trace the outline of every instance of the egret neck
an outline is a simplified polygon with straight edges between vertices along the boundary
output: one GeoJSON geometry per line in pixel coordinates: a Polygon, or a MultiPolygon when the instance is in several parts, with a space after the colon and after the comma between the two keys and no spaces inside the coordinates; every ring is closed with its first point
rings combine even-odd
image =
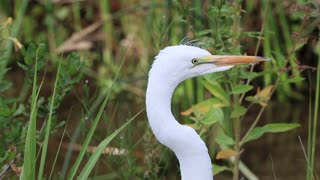
{"type": "Polygon", "coordinates": [[[180,82],[179,83],[179,78],[169,77],[165,73],[161,75],[161,69],[150,69],[146,98],[147,114],[151,128],[158,141],[173,151],[177,157],[179,161],[181,172],[181,176],[183,180],[212,180],[213,178],[211,162],[207,147],[195,130],[187,126],[179,124],[172,114],[171,109],[171,100],[174,90],[180,82]]]}

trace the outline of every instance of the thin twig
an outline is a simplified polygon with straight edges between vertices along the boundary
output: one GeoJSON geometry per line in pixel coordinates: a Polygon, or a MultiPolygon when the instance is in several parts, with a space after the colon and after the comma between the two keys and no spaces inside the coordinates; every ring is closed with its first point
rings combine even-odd
{"type": "Polygon", "coordinates": [[[242,146],[245,142],[246,139],[256,125],[259,121],[262,114],[263,113],[266,106],[263,106],[260,110],[255,120],[252,125],[251,125],[249,129],[243,137],[240,142],[240,146],[242,146]]]}
{"type": "Polygon", "coordinates": [[[10,170],[12,165],[18,160],[19,160],[21,156],[20,152],[15,158],[16,159],[14,159],[4,168],[0,174],[0,180],[3,180],[5,176],[6,173],[10,170]]]}
{"type": "MultiPolygon", "coordinates": [[[[311,173],[312,172],[312,168],[310,167],[309,160],[307,155],[302,141],[300,136],[298,136],[298,137],[301,147],[302,150],[307,163],[307,166],[310,171],[311,169],[311,173]]],[[[312,173],[312,178],[314,180],[315,179],[312,173]]]]}
{"type": "Polygon", "coordinates": [[[272,172],[273,172],[274,180],[277,180],[277,178],[274,167],[274,163],[271,155],[269,155],[270,161],[271,159],[272,172]]]}

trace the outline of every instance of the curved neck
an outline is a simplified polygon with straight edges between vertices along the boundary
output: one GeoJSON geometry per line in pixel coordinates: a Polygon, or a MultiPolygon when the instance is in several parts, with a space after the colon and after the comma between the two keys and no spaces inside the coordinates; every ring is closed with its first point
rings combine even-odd
{"type": "Polygon", "coordinates": [[[182,180],[197,180],[195,179],[209,180],[213,180],[211,160],[206,146],[198,134],[190,127],[179,124],[175,119],[171,111],[171,98],[175,88],[179,83],[159,75],[150,73],[146,96],[146,109],[149,122],[151,128],[158,141],[173,151],[177,157],[179,161],[181,172],[182,180]]]}
{"type": "Polygon", "coordinates": [[[150,75],[149,77],[147,90],[146,95],[146,109],[149,122],[150,125],[152,130],[158,139],[158,134],[161,135],[163,130],[164,132],[166,127],[181,125],[175,120],[175,119],[172,114],[171,109],[171,98],[175,88],[177,85],[173,87],[174,86],[169,86],[169,84],[165,82],[160,78],[150,75]]]}

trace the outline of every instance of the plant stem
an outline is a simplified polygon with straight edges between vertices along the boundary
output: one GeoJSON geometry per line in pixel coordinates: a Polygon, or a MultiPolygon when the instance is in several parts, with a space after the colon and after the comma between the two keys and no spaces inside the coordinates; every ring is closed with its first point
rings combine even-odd
{"type": "MultiPolygon", "coordinates": [[[[314,113],[313,118],[313,123],[312,127],[313,127],[312,131],[311,144],[311,153],[309,159],[310,157],[311,163],[310,161],[311,173],[310,171],[311,177],[312,177],[314,169],[315,150],[316,146],[317,132],[317,124],[318,118],[319,104],[320,82],[320,47],[317,48],[318,52],[316,52],[318,55],[317,75],[315,97],[314,113]]],[[[320,46],[320,45],[319,41],[317,46],[320,46]]]]}
{"type": "MultiPolygon", "coordinates": [[[[307,175],[306,173],[306,180],[310,180],[313,173],[312,174],[311,160],[311,156],[312,142],[311,144],[312,138],[312,91],[311,82],[309,82],[309,97],[308,116],[309,114],[308,121],[308,145],[307,152],[308,150],[306,157],[307,161],[306,166],[307,175]]],[[[311,81],[311,78],[309,78],[309,81],[311,81]]]]}
{"type": "Polygon", "coordinates": [[[241,127],[241,123],[239,118],[236,118],[234,121],[234,131],[235,143],[234,150],[238,153],[235,156],[234,166],[233,173],[233,180],[238,180],[239,178],[239,168],[240,156],[240,152],[241,146],[240,141],[241,127]]]}
{"type": "MultiPolygon", "coordinates": [[[[236,118],[233,120],[234,128],[234,136],[235,142],[234,149],[236,152],[233,170],[233,180],[238,180],[239,178],[239,172],[240,154],[241,146],[240,142],[241,134],[241,123],[240,118],[236,118]]],[[[241,30],[240,24],[241,16],[241,3],[240,1],[236,1],[234,2],[235,10],[235,16],[233,20],[234,20],[233,27],[232,27],[234,32],[233,40],[232,45],[233,43],[233,50],[238,50],[240,49],[239,38],[241,30]]],[[[239,95],[235,95],[234,98],[235,105],[239,105],[241,104],[239,95]]]]}
{"type": "Polygon", "coordinates": [[[260,110],[256,118],[253,123],[250,127],[249,129],[243,137],[240,142],[240,146],[242,146],[244,143],[246,139],[256,125],[259,121],[262,114],[263,113],[266,106],[263,106],[260,110]]]}
{"type": "Polygon", "coordinates": [[[235,14],[233,26],[232,28],[234,33],[233,36],[232,40],[233,40],[232,46],[233,45],[232,49],[235,50],[239,50],[240,48],[239,38],[241,30],[240,24],[241,14],[241,5],[239,1],[235,1],[234,3],[235,9],[235,14]]]}

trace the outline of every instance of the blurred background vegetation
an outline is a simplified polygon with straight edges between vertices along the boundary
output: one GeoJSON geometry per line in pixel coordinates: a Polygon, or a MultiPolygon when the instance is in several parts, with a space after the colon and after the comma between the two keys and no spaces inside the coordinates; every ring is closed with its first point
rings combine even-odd
{"type": "MultiPolygon", "coordinates": [[[[233,163],[226,158],[216,159],[216,154],[225,147],[233,147],[239,155],[241,151],[241,164],[245,163],[251,173],[262,179],[319,179],[320,163],[314,159],[319,159],[319,139],[316,133],[319,128],[318,112],[320,76],[318,72],[320,48],[319,36],[320,24],[320,1],[299,0],[295,1],[285,0],[254,0],[250,1],[240,0],[229,1],[221,0],[163,0],[99,1],[77,0],[1,0],[0,6],[0,178],[18,178],[27,153],[28,133],[32,119],[37,119],[34,133],[37,161],[34,166],[44,168],[44,174],[37,178],[57,179],[66,177],[83,147],[83,143],[96,119],[100,120],[88,147],[84,151],[84,159],[89,159],[96,150],[98,144],[138,112],[144,108],[145,93],[148,71],[156,54],[164,47],[181,43],[195,45],[208,49],[213,54],[244,54],[270,57],[273,61],[247,68],[243,67],[224,73],[188,80],[178,87],[173,98],[173,112],[182,123],[192,124],[203,136],[209,147],[210,154],[219,171],[216,179],[231,179],[233,163]],[[219,107],[224,116],[217,115],[220,111],[206,116],[204,123],[193,120],[203,118],[195,108],[192,109],[194,116],[190,115],[190,107],[201,107],[217,101],[204,101],[212,96],[222,100],[225,95],[232,95],[231,106],[219,107]],[[285,130],[263,129],[252,140],[261,138],[248,144],[246,138],[242,142],[240,137],[247,137],[252,128],[272,123],[297,123],[301,126],[287,133],[262,135],[266,132],[281,132],[285,130]],[[216,117],[221,117],[232,125],[223,124],[226,130],[224,137],[216,135],[216,117]],[[40,160],[41,149],[46,143],[46,132],[50,132],[45,163],[40,160]],[[107,93],[108,102],[99,119],[97,114],[107,93]],[[220,137],[226,143],[230,138],[236,143],[225,144],[212,137],[220,137]],[[237,122],[241,121],[242,132],[237,131],[237,122]],[[33,107],[37,109],[36,114],[32,113],[33,107]],[[236,86],[242,84],[248,86],[236,86]]],[[[149,128],[144,111],[119,134],[103,152],[90,175],[96,179],[174,179],[179,176],[178,163],[172,152],[157,143],[149,128]]],[[[79,167],[85,167],[85,162],[81,162],[79,167]]],[[[80,175],[81,170],[75,172],[80,175]]]]}

